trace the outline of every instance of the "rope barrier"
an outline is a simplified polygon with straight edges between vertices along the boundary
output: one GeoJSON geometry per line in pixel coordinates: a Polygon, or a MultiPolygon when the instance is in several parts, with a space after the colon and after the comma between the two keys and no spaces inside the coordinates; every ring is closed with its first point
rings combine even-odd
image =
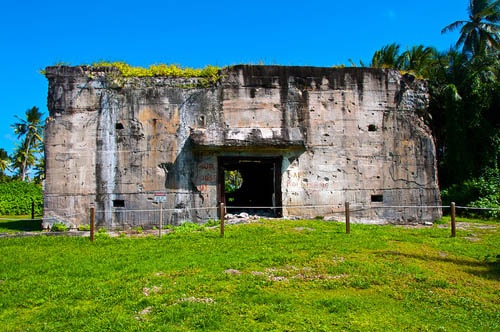
{"type": "Polygon", "coordinates": [[[13,218],[0,218],[0,220],[4,220],[17,221],[28,221],[37,220],[41,220],[44,218],[34,218],[36,219],[28,218],[19,219],[13,218]]]}
{"type": "MultiPolygon", "coordinates": [[[[140,210],[141,209],[135,210],[122,210],[124,209],[118,210],[119,209],[107,211],[101,210],[96,210],[95,213],[111,213],[109,212],[115,213],[136,212],[158,212],[160,211],[159,207],[158,209],[154,209],[140,210]]],[[[160,210],[165,211],[170,211],[189,210],[209,210],[218,209],[218,207],[200,207],[198,208],[163,208],[160,210]]]]}
{"type": "Polygon", "coordinates": [[[476,210],[483,210],[496,211],[500,210],[500,208],[488,208],[472,207],[468,207],[456,206],[457,209],[461,209],[476,210]]]}
{"type": "MultiPolygon", "coordinates": [[[[287,205],[270,207],[268,206],[226,206],[225,210],[245,209],[249,210],[252,209],[256,210],[263,209],[271,210],[280,209],[303,209],[326,208],[331,208],[336,211],[331,211],[330,213],[344,213],[344,208],[337,205],[328,205],[287,205]]],[[[395,205],[373,206],[351,206],[351,212],[356,212],[374,209],[437,209],[449,208],[452,206],[446,205],[415,206],[407,205],[400,205],[402,206],[395,205]]],[[[101,210],[96,210],[95,213],[116,213],[139,212],[144,212],[157,213],[161,210],[160,209],[135,209],[127,210],[123,209],[101,210]]],[[[195,207],[173,208],[162,208],[162,211],[179,211],[214,210],[218,211],[219,207],[215,206],[209,207],[195,207]]],[[[82,213],[78,214],[54,216],[50,216],[32,219],[18,219],[21,220],[42,220],[62,218],[69,218],[82,216],[86,216],[86,214],[82,213]]],[[[477,210],[488,211],[500,211],[500,208],[482,208],[478,207],[456,206],[457,209],[477,210]]],[[[0,220],[13,220],[9,218],[0,218],[0,220]]]]}
{"type": "Polygon", "coordinates": [[[373,209],[380,208],[419,208],[417,209],[424,208],[450,208],[450,206],[371,206],[367,208],[369,208],[373,209]]]}

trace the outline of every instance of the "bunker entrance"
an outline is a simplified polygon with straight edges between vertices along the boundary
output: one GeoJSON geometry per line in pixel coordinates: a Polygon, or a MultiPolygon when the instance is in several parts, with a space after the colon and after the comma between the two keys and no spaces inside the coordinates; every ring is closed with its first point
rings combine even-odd
{"type": "Polygon", "coordinates": [[[227,212],[233,214],[245,212],[251,215],[277,217],[282,215],[281,206],[281,157],[269,157],[265,158],[247,157],[219,157],[219,185],[220,201],[225,203],[227,208],[227,212]]]}

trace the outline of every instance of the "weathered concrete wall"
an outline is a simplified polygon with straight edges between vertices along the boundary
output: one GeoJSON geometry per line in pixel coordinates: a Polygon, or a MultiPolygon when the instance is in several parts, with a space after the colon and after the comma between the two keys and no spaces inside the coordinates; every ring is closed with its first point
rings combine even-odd
{"type": "MultiPolygon", "coordinates": [[[[440,203],[436,172],[435,150],[430,132],[420,117],[427,107],[428,97],[425,83],[395,71],[363,68],[332,68],[261,66],[236,66],[225,70],[223,78],[216,86],[205,88],[190,88],[198,79],[168,78],[109,78],[114,68],[64,67],[47,67],[49,83],[48,107],[51,113],[46,125],[46,162],[47,168],[44,207],[45,218],[50,222],[58,220],[74,224],[87,223],[89,206],[96,206],[98,224],[111,228],[130,227],[148,223],[147,216],[141,219],[112,208],[113,201],[122,200],[126,210],[147,210],[153,208],[151,201],[154,192],[163,191],[167,193],[167,208],[174,209],[168,215],[168,222],[175,223],[186,220],[198,221],[216,217],[216,210],[205,209],[218,204],[217,171],[217,156],[283,156],[281,174],[283,214],[308,217],[332,215],[347,200],[354,206],[436,205],[440,203]],[[294,205],[333,205],[337,207],[319,207],[312,209],[297,209],[294,205]],[[383,195],[383,202],[371,202],[371,195],[383,195]]],[[[365,209],[353,215],[356,221],[375,222],[422,222],[439,218],[441,211],[434,209],[388,209],[365,209]]]]}

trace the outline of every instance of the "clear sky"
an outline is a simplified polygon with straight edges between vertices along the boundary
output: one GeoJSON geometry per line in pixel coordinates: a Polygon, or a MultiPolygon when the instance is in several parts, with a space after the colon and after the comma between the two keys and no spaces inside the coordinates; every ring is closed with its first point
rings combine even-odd
{"type": "Polygon", "coordinates": [[[344,1],[293,1],[254,0],[250,1],[147,0],[137,1],[122,0],[118,1],[61,1],[41,0],[7,1],[0,3],[0,61],[3,65],[0,83],[1,116],[0,127],[1,147],[11,152],[14,147],[15,137],[11,127],[16,115],[23,117],[27,109],[37,105],[48,116],[46,105],[47,79],[37,71],[60,62],[76,65],[102,60],[114,61],[121,60],[133,65],[147,66],[156,63],[175,63],[191,67],[202,67],[207,64],[223,66],[241,63],[258,63],[288,65],[328,66],[343,64],[348,65],[348,59],[370,61],[374,52],[389,43],[397,42],[403,47],[417,45],[434,46],[444,52],[457,40],[458,33],[440,35],[441,29],[449,23],[467,18],[467,0],[373,1],[358,0],[344,1]]]}

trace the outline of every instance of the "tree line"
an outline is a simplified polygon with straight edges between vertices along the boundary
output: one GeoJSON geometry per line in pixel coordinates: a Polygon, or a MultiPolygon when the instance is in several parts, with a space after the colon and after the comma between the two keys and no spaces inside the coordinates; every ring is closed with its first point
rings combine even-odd
{"type": "MultiPolygon", "coordinates": [[[[482,207],[500,207],[500,182],[499,175],[500,153],[500,52],[500,1],[482,0],[470,0],[467,8],[468,20],[455,22],[443,28],[442,34],[459,29],[459,37],[454,47],[446,52],[439,52],[435,48],[422,45],[412,46],[403,51],[397,43],[387,45],[374,53],[370,66],[380,68],[393,68],[427,80],[430,96],[430,102],[427,121],[433,132],[436,144],[439,179],[444,204],[454,201],[460,204],[482,207]]],[[[498,216],[498,212],[488,212],[488,216],[498,216]]]]}

